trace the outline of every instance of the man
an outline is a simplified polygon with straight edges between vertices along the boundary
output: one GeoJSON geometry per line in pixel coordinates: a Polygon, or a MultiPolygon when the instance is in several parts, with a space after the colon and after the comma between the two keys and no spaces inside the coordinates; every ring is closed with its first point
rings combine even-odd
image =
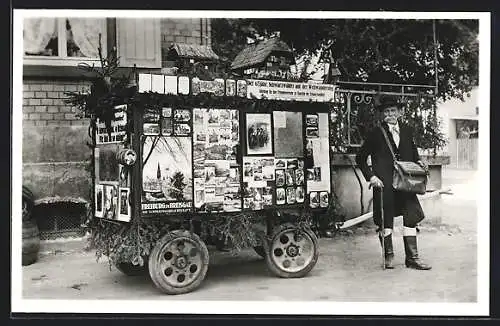
{"type": "Polygon", "coordinates": [[[385,268],[393,269],[393,256],[392,233],[394,217],[403,214],[403,237],[406,257],[405,264],[408,268],[412,268],[420,270],[428,270],[432,268],[419,259],[417,247],[417,224],[424,218],[424,214],[416,194],[397,191],[392,188],[393,168],[393,158],[380,126],[385,129],[397,159],[403,161],[414,161],[427,170],[427,166],[422,162],[413,139],[413,129],[397,120],[401,117],[401,106],[396,99],[389,97],[382,97],[376,108],[381,114],[382,122],[368,133],[365,140],[356,157],[356,161],[365,178],[373,189],[373,200],[374,222],[380,229],[379,237],[385,248],[385,268]],[[384,225],[381,225],[381,195],[381,191],[383,195],[384,225]],[[373,166],[368,166],[367,161],[369,155],[373,166]]]}

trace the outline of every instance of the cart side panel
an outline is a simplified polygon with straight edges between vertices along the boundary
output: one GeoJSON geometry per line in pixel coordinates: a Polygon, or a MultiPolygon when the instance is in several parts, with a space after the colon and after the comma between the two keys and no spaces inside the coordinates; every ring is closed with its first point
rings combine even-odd
{"type": "MultiPolygon", "coordinates": [[[[332,100],[335,86],[302,83],[243,80],[236,81],[236,95],[232,91],[224,94],[226,89],[220,80],[204,81],[192,77],[190,94],[173,94],[176,98],[155,94],[158,112],[143,116],[143,121],[137,125],[135,139],[140,159],[134,174],[134,190],[137,216],[166,216],[171,214],[182,215],[186,213],[217,213],[238,212],[242,210],[281,209],[300,209],[307,207],[320,211],[327,208],[331,194],[331,175],[329,137],[329,117],[328,102],[332,100]],[[236,105],[224,100],[216,100],[207,105],[202,93],[209,93],[213,96],[234,96],[236,105]],[[177,110],[190,113],[189,120],[176,119],[177,110]],[[165,105],[170,110],[169,117],[164,114],[165,105]],[[265,98],[261,94],[274,94],[265,98]]],[[[152,89],[142,87],[143,94],[152,89]]]]}

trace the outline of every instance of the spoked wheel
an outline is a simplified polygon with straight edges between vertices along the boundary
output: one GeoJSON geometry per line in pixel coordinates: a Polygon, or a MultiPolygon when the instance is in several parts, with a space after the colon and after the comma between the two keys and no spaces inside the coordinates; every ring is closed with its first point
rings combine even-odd
{"type": "Polygon", "coordinates": [[[142,266],[133,264],[128,262],[122,262],[115,265],[115,266],[119,271],[128,276],[134,276],[145,275],[148,271],[148,266],[146,263],[142,266]]]}
{"type": "Polygon", "coordinates": [[[271,272],[280,277],[287,278],[299,278],[305,276],[312,270],[316,263],[319,255],[318,246],[318,241],[316,235],[308,228],[299,228],[293,224],[287,223],[279,226],[275,228],[272,238],[269,244],[269,248],[266,253],[266,262],[271,272]]]}
{"type": "Polygon", "coordinates": [[[196,234],[186,231],[176,230],[167,234],[160,239],[154,248],[149,258],[149,271],[152,281],[159,289],[168,294],[181,294],[191,292],[199,286],[205,277],[208,269],[209,257],[208,249],[201,239],[196,234]]]}

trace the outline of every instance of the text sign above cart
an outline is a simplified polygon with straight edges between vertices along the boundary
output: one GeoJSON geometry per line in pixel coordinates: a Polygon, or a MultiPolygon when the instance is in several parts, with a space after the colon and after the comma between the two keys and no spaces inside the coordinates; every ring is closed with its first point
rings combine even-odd
{"type": "Polygon", "coordinates": [[[247,98],[252,99],[252,98],[277,100],[298,101],[331,102],[333,102],[334,98],[335,85],[325,84],[315,84],[291,82],[286,82],[266,80],[259,80],[249,79],[247,82],[247,98]]]}

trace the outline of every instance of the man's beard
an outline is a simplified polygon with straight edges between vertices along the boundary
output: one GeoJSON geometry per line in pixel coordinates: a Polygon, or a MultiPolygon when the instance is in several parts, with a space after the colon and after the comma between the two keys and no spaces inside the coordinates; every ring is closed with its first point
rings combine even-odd
{"type": "Polygon", "coordinates": [[[393,125],[397,124],[397,118],[393,118],[395,119],[384,119],[384,120],[387,124],[391,124],[393,125]]]}

